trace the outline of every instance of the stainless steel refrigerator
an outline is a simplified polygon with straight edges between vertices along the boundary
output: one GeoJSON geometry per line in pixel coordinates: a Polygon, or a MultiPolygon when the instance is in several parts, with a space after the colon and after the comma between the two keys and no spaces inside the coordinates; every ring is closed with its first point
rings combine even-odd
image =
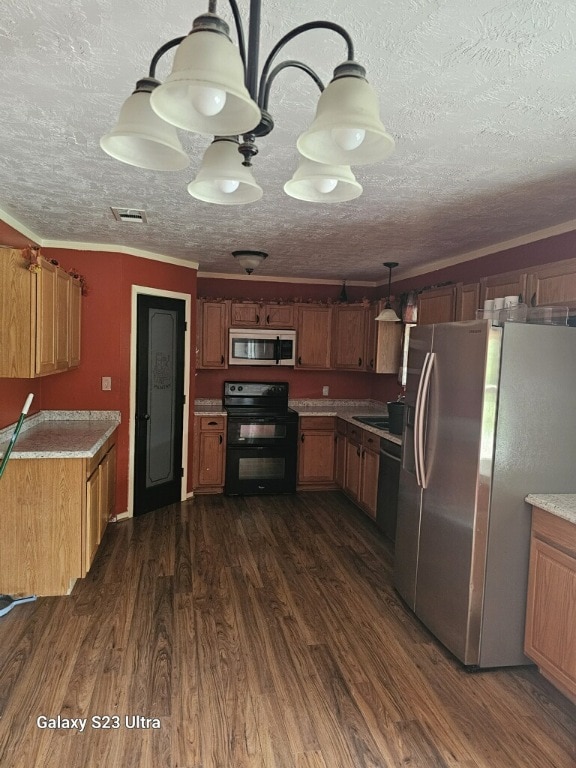
{"type": "Polygon", "coordinates": [[[508,322],[497,328],[485,320],[414,327],[410,335],[405,416],[395,552],[394,587],[425,625],[463,664],[485,668],[530,663],[523,653],[523,643],[530,532],[530,508],[523,500],[528,493],[576,493],[576,328],[508,322]]]}

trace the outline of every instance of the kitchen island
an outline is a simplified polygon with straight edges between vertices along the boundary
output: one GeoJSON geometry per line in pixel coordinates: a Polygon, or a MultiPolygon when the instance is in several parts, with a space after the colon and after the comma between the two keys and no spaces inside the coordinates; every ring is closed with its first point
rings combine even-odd
{"type": "Polygon", "coordinates": [[[525,642],[525,653],[538,664],[540,672],[576,704],[576,494],[532,494],[526,497],[526,501],[533,506],[525,642]]]}
{"type": "MultiPolygon", "coordinates": [[[[2,506],[2,534],[0,538],[0,593],[7,594],[61,595],[69,592],[77,578],[84,577],[89,569],[114,506],[116,451],[116,430],[120,422],[120,413],[116,411],[43,411],[26,420],[11,455],[0,483],[2,506]]],[[[0,431],[0,456],[6,450],[14,427],[0,431]]]]}

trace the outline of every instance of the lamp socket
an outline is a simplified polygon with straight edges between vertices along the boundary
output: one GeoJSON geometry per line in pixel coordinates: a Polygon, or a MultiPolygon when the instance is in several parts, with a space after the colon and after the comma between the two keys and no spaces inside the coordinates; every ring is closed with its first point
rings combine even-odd
{"type": "Polygon", "coordinates": [[[110,391],[112,388],[112,384],[111,377],[107,376],[103,376],[101,379],[101,389],[104,391],[110,391]]]}
{"type": "Polygon", "coordinates": [[[322,391],[322,395],[324,396],[328,396],[329,394],[329,386],[323,386],[322,391]]]}

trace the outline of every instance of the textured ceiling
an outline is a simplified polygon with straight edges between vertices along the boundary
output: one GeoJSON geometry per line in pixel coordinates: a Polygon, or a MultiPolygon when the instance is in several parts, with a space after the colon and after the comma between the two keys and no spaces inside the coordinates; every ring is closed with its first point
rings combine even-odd
{"type": "MultiPolygon", "coordinates": [[[[180,137],[192,163],[185,171],[158,174],[119,163],[102,152],[98,140],[116,121],[118,111],[139,78],[146,75],[152,54],[165,41],[188,32],[193,18],[207,8],[207,3],[178,0],[4,0],[0,5],[0,62],[3,75],[0,102],[0,209],[46,244],[70,242],[114,245],[199,262],[201,272],[242,273],[229,252],[240,247],[267,250],[270,256],[256,274],[380,282],[388,276],[382,262],[399,261],[398,277],[439,261],[576,219],[576,4],[562,0],[388,0],[292,2],[264,0],[262,11],[262,53],[267,55],[273,43],[295,25],[319,18],[337,21],[352,33],[356,52],[380,98],[381,118],[397,144],[395,153],[382,163],[353,169],[365,192],[355,201],[331,205],[306,204],[286,196],[281,188],[297,167],[296,139],[312,120],[319,91],[302,72],[287,70],[277,78],[269,103],[277,128],[263,140],[252,171],[265,191],[261,201],[241,207],[212,206],[193,199],[185,188],[195,175],[208,139],[180,131],[180,137]],[[110,206],[145,209],[148,224],[117,223],[110,206]]],[[[345,58],[345,45],[339,36],[325,30],[309,32],[289,44],[285,57],[305,60],[327,83],[334,67],[345,58]]],[[[171,60],[169,53],[156,70],[160,80],[167,76],[171,60]]],[[[220,0],[217,11],[233,25],[228,3],[220,0]]],[[[248,14],[248,0],[239,0],[240,8],[248,14]]]]}

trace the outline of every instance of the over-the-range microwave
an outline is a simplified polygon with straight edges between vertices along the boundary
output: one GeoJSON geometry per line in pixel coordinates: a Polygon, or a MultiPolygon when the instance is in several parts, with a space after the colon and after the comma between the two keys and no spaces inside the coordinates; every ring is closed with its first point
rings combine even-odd
{"type": "Polygon", "coordinates": [[[228,365],[295,366],[296,340],[296,332],[292,330],[246,329],[234,329],[229,329],[229,348],[228,365]]]}

